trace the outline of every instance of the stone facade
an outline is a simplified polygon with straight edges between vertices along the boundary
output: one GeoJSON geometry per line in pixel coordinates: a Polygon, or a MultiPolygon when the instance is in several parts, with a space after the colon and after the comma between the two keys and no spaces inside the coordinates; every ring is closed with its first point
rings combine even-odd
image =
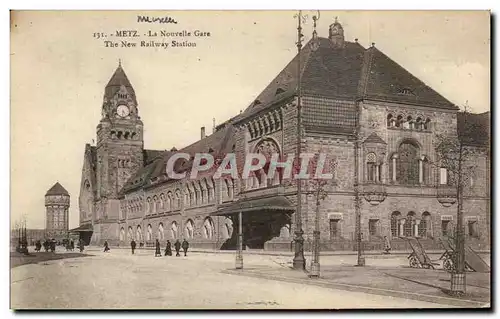
{"type": "MultiPolygon", "coordinates": [[[[219,160],[229,153],[234,153],[240,174],[249,153],[278,153],[282,159],[297,153],[298,104],[301,104],[301,153],[325,153],[335,165],[333,177],[324,187],[326,198],[320,201],[319,220],[322,250],[356,250],[356,190],[358,190],[363,248],[367,250],[382,250],[384,235],[389,238],[394,249],[407,249],[404,236],[420,237],[425,248],[440,248],[438,239],[444,234],[452,234],[457,214],[456,187],[448,181],[449,172],[440,163],[435,148],[442,135],[462,139],[460,132],[465,130],[458,123],[458,108],[421,82],[374,47],[366,49],[357,43],[344,41],[342,25],[335,23],[336,34],[328,39],[318,38],[320,49],[313,51],[309,45],[303,48],[301,70],[297,70],[294,59],[243,113],[223,123],[209,136],[202,135],[199,141],[182,149],[161,152],[144,150],[141,120],[135,93],[120,65],[105,90],[102,119],[97,130],[97,146],[86,145],[80,195],[80,224],[93,224],[92,242],[99,244],[106,240],[111,244],[126,245],[133,239],[146,245],[186,238],[194,248],[234,249],[238,210],[243,210],[244,244],[251,248],[291,250],[296,226],[297,184],[278,175],[271,178],[265,168],[247,179],[216,178],[211,174],[201,174],[195,179],[171,180],[166,173],[166,162],[178,152],[191,154],[192,158],[179,164],[177,171],[188,173],[196,153],[210,153],[219,160]],[[298,101],[296,72],[302,72],[302,97],[298,101]],[[253,207],[260,202],[272,203],[256,211],[253,207]],[[120,105],[127,105],[126,116],[120,115],[120,105]]],[[[466,162],[470,175],[464,193],[464,220],[468,244],[479,249],[489,249],[490,210],[489,193],[489,145],[468,143],[465,147],[473,153],[466,162]]],[[[305,180],[302,190],[302,220],[306,249],[310,249],[316,216],[315,186],[305,180]]]]}

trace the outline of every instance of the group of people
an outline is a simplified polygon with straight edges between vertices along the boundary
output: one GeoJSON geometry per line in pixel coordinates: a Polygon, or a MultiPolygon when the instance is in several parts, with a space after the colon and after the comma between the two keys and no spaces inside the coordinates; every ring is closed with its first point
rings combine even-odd
{"type": "MultiPolygon", "coordinates": [[[[49,249],[51,252],[55,252],[57,246],[59,242],[58,242],[54,239],[48,240],[50,239],[46,239],[42,244],[40,240],[35,241],[35,250],[36,252],[40,252],[43,244],[44,251],[49,253],[49,249]]],[[[65,244],[66,251],[74,251],[75,245],[74,241],[72,240],[68,240],[65,244]]],[[[80,252],[83,252],[84,246],[83,240],[80,239],[78,245],[79,250],[80,248],[80,252]]]]}
{"type": "MultiPolygon", "coordinates": [[[[43,242],[43,246],[46,253],[47,252],[50,250],[51,252],[55,252],[56,246],[56,242],[53,238],[52,240],[47,239],[43,242]]],[[[42,247],[42,244],[40,240],[37,240],[35,244],[35,251],[39,253],[42,247]]]]}
{"type": "Polygon", "coordinates": [[[71,240],[67,242],[66,245],[66,251],[74,251],[74,242],[75,241],[71,240]]]}
{"type": "MultiPolygon", "coordinates": [[[[189,247],[189,243],[185,238],[182,243],[178,240],[174,243],[174,248],[176,252],[176,256],[180,256],[180,251],[182,247],[182,249],[184,253],[184,256],[187,256],[187,252],[189,247]]],[[[167,240],[166,247],[164,252],[164,256],[172,256],[172,245],[170,241],[171,240],[167,240]]],[[[160,243],[158,239],[156,239],[155,248],[155,257],[160,257],[162,256],[160,243]]],[[[134,253],[137,245],[134,239],[131,242],[131,249],[133,255],[134,253]]],[[[106,252],[106,247],[105,250],[106,252]]]]}

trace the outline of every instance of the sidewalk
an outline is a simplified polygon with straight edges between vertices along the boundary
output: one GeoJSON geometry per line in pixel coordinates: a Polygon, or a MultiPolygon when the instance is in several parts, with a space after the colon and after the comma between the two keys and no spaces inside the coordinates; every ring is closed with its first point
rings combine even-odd
{"type": "Polygon", "coordinates": [[[312,285],[330,288],[410,299],[460,307],[473,308],[490,306],[490,273],[477,273],[471,272],[467,273],[467,294],[461,298],[449,296],[448,292],[450,287],[450,274],[442,270],[417,269],[406,267],[381,267],[367,266],[363,267],[347,266],[327,266],[321,268],[321,277],[316,279],[309,278],[307,272],[294,270],[288,267],[276,268],[251,268],[240,270],[232,269],[224,270],[223,273],[235,275],[253,277],[312,285]]]}
{"type": "MultiPolygon", "coordinates": [[[[371,251],[364,251],[363,256],[371,256],[368,258],[393,258],[394,256],[401,257],[401,255],[407,256],[412,252],[407,250],[397,250],[393,251],[389,254],[384,254],[378,250],[371,251]]],[[[265,250],[252,249],[248,250],[243,250],[243,254],[250,254],[274,256],[294,256],[294,252],[288,251],[271,251],[265,250]]],[[[190,248],[189,252],[217,254],[235,254],[237,250],[216,250],[212,249],[190,248]]],[[[357,251],[322,251],[320,256],[332,256],[357,255],[357,251]]],[[[445,250],[426,250],[426,253],[430,255],[441,255],[445,250]]],[[[112,249],[131,249],[127,245],[126,247],[111,246],[112,249]]],[[[475,251],[479,254],[490,254],[490,250],[475,251]]],[[[137,250],[154,250],[154,247],[144,247],[142,248],[137,248],[137,250]]],[[[102,247],[94,246],[89,246],[90,249],[102,249],[102,247]]],[[[310,255],[311,251],[306,251],[305,254],[310,255]]],[[[161,247],[163,252],[164,247],[161,247]]]]}

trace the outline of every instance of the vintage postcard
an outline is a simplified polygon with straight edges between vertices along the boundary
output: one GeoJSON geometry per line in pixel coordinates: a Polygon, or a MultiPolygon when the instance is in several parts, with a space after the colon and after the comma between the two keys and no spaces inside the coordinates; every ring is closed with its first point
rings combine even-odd
{"type": "Polygon", "coordinates": [[[490,102],[490,11],[14,11],[10,12],[11,191],[10,309],[354,309],[489,308],[491,299],[490,102]]]}

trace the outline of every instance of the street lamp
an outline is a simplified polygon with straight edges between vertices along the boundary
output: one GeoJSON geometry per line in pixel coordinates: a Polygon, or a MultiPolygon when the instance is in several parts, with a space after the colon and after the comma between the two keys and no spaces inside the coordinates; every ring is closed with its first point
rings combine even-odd
{"type": "MultiPolygon", "coordinates": [[[[304,243],[302,224],[302,216],[301,212],[302,208],[302,181],[299,177],[297,180],[297,204],[295,218],[296,229],[295,230],[295,255],[293,261],[293,268],[299,270],[305,270],[304,243]]],[[[301,129],[301,58],[302,40],[303,36],[302,31],[302,21],[304,18],[300,9],[298,14],[294,16],[298,19],[297,36],[298,62],[297,75],[298,79],[297,90],[297,161],[299,160],[301,152],[301,142],[302,138],[301,129]]]]}
{"type": "MultiPolygon", "coordinates": [[[[293,268],[299,270],[305,270],[306,261],[304,255],[304,240],[303,236],[304,232],[302,228],[302,178],[297,178],[297,204],[295,218],[295,236],[294,240],[295,244],[295,255],[293,261],[293,268]]],[[[302,22],[305,21],[306,16],[303,16],[301,9],[294,17],[298,19],[297,38],[298,60],[297,77],[298,81],[297,86],[297,148],[296,152],[297,154],[297,161],[299,160],[302,148],[302,134],[301,121],[302,95],[301,78],[302,74],[301,69],[301,55],[303,35],[302,32],[302,22]]],[[[316,51],[319,46],[319,40],[317,39],[316,30],[314,29],[313,36],[313,40],[311,43],[311,48],[316,51]]],[[[314,28],[316,27],[316,22],[319,18],[319,10],[318,12],[318,16],[313,16],[314,24],[314,28]]]]}

